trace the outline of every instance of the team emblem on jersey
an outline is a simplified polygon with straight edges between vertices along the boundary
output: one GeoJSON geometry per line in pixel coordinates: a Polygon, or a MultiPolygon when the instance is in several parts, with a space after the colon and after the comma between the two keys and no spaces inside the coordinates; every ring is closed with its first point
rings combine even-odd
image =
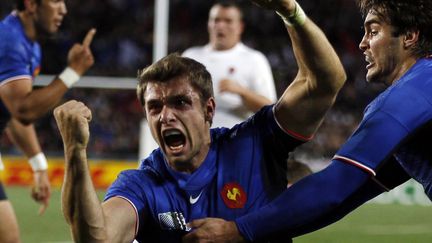
{"type": "Polygon", "coordinates": [[[182,213],[176,212],[167,212],[163,213],[159,213],[158,216],[160,225],[162,229],[167,230],[178,230],[188,231],[192,230],[187,225],[184,217],[182,213]]]}
{"type": "Polygon", "coordinates": [[[247,200],[247,196],[245,192],[241,186],[237,183],[236,182],[233,182],[225,184],[220,193],[223,200],[226,206],[233,209],[238,208],[242,208],[244,207],[247,200]]]}

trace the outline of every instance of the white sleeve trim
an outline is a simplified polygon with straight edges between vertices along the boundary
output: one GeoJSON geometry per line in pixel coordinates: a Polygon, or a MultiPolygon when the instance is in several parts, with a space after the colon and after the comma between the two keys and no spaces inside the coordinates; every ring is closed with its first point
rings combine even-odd
{"type": "Polygon", "coordinates": [[[3,80],[0,84],[0,86],[2,86],[10,82],[22,79],[28,79],[32,80],[32,76],[28,75],[20,75],[18,76],[10,77],[10,78],[3,80]]]}
{"type": "Polygon", "coordinates": [[[338,159],[344,162],[346,162],[360,168],[361,169],[365,171],[374,176],[376,176],[376,172],[372,169],[370,167],[366,166],[363,164],[359,162],[343,156],[336,155],[332,158],[334,159],[338,159]]]}

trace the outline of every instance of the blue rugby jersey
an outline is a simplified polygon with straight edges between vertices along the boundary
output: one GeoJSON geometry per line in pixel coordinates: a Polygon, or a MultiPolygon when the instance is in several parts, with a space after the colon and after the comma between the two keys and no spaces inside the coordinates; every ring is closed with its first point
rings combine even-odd
{"type": "Polygon", "coordinates": [[[212,142],[210,150],[203,164],[191,175],[174,171],[168,166],[159,148],[155,150],[148,158],[143,161],[139,169],[122,172],[107,192],[105,200],[116,196],[125,198],[136,208],[139,219],[136,240],[144,242],[180,242],[182,236],[190,230],[186,227],[186,223],[196,219],[207,217],[219,217],[228,220],[232,220],[249,212],[255,211],[262,206],[266,204],[276,195],[286,188],[286,172],[284,168],[289,152],[302,143],[284,132],[277,124],[273,114],[272,105],[264,108],[248,120],[230,129],[224,128],[211,129],[212,142]],[[140,216],[146,215],[146,221],[140,216]]]}
{"type": "MultiPolygon", "coordinates": [[[[17,15],[17,12],[13,12],[0,22],[0,86],[12,81],[19,79],[26,78],[32,79],[39,73],[41,60],[41,49],[39,44],[27,38],[25,34],[24,29],[17,15]]],[[[10,114],[0,99],[0,132],[3,131],[10,118],[10,114]]]]}
{"type": "Polygon", "coordinates": [[[386,189],[391,189],[407,180],[406,172],[424,186],[426,194],[432,199],[431,185],[432,181],[432,153],[430,139],[432,131],[432,59],[420,59],[398,80],[369,104],[365,111],[364,117],[358,128],[337,153],[328,167],[301,180],[258,211],[239,217],[235,221],[240,232],[248,241],[254,241],[273,233],[280,232],[293,237],[318,229],[339,219],[365,202],[379,194],[386,189]]]}
{"type": "Polygon", "coordinates": [[[422,184],[428,197],[432,200],[432,152],[431,148],[432,128],[432,59],[419,59],[403,76],[368,105],[365,111],[364,117],[359,127],[349,139],[337,153],[334,158],[353,164],[367,171],[373,175],[390,156],[394,156],[409,175],[422,184]]]}

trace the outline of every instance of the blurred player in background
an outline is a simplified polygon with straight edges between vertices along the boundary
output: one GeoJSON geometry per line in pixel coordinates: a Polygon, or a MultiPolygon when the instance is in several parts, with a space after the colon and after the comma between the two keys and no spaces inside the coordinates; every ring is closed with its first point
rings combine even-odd
{"type": "MultiPolygon", "coordinates": [[[[54,113],[64,144],[66,164],[65,178],[62,190],[62,205],[64,216],[71,228],[74,240],[78,242],[130,242],[135,238],[140,242],[181,242],[182,238],[190,229],[186,222],[205,217],[218,217],[231,220],[260,208],[287,188],[286,167],[289,152],[299,145],[311,139],[321,123],[325,114],[332,105],[346,78],[341,62],[322,31],[308,18],[294,1],[288,0],[276,6],[288,25],[296,25],[289,32],[299,69],[296,77],[275,105],[266,106],[245,121],[231,128],[211,128],[216,105],[211,77],[205,66],[192,59],[171,54],[140,72],[137,93],[150,125],[152,135],[160,147],[143,161],[139,169],[123,171],[109,189],[103,203],[99,201],[90,177],[86,152],[89,136],[89,122],[92,117],[91,111],[82,102],[70,101],[55,109],[54,113]]],[[[231,223],[226,229],[236,231],[235,223],[231,223]]],[[[284,237],[275,242],[290,240],[284,237]]],[[[193,237],[186,237],[182,240],[193,240],[193,237]]],[[[222,240],[215,237],[206,240],[222,240]]]]}
{"type": "MultiPolygon", "coordinates": [[[[51,191],[47,173],[47,161],[41,150],[34,127],[32,123],[52,109],[61,99],[67,90],[92,66],[94,61],[89,46],[96,30],[91,30],[87,35],[83,43],[74,45],[68,55],[68,67],[46,87],[32,90],[33,81],[41,69],[41,51],[38,38],[52,35],[57,33],[67,12],[65,1],[39,0],[16,0],[16,10],[0,21],[0,132],[6,131],[7,135],[23,152],[29,158],[29,162],[34,172],[34,184],[31,195],[34,200],[42,204],[40,214],[44,211],[48,205],[51,191]]],[[[7,198],[3,187],[0,182],[0,242],[20,242],[18,224],[11,203],[7,198]]]]}
{"type": "MultiPolygon", "coordinates": [[[[188,48],[182,55],[196,60],[205,65],[212,77],[213,83],[213,88],[217,105],[212,127],[226,127],[230,128],[235,125],[242,122],[265,105],[270,105],[276,101],[276,92],[273,77],[269,63],[264,55],[259,51],[249,48],[241,42],[241,36],[244,29],[243,14],[239,5],[234,1],[221,1],[214,4],[209,11],[208,22],[209,43],[204,46],[188,48]]],[[[150,135],[150,129],[145,121],[144,126],[145,132],[143,141],[144,155],[148,156],[158,145],[150,135]]]]}
{"type": "MultiPolygon", "coordinates": [[[[365,78],[369,82],[386,84],[388,88],[369,104],[365,110],[363,119],[357,129],[336,154],[328,167],[320,172],[307,177],[295,184],[271,203],[255,212],[235,220],[241,235],[250,241],[255,241],[279,231],[295,236],[312,231],[338,220],[363,203],[385,191],[389,190],[411,178],[423,185],[426,194],[432,201],[432,152],[431,148],[432,122],[432,0],[358,0],[364,18],[364,35],[359,46],[365,57],[367,73],[365,78]]],[[[215,227],[210,227],[210,218],[206,227],[201,229],[210,234],[221,233],[222,223],[215,227]]],[[[237,235],[229,236],[233,231],[226,230],[224,239],[238,239],[237,235]]]]}
{"type": "Polygon", "coordinates": [[[212,77],[217,106],[215,115],[213,121],[213,127],[231,127],[243,121],[264,106],[272,104],[276,101],[276,91],[270,65],[265,56],[259,51],[249,48],[241,42],[241,38],[244,28],[243,15],[242,11],[235,1],[222,1],[213,5],[209,11],[208,24],[209,42],[206,46],[188,48],[182,55],[192,58],[205,65],[212,77]]]}

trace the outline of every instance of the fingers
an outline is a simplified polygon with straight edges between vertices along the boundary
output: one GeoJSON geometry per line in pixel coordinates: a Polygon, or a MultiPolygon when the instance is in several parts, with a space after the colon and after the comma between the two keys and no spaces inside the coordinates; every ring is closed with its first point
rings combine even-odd
{"type": "Polygon", "coordinates": [[[71,100],[54,109],[54,116],[56,119],[62,117],[63,115],[70,114],[79,114],[83,116],[87,121],[91,121],[92,117],[92,115],[91,111],[84,103],[75,100],[71,100]]]}
{"type": "Polygon", "coordinates": [[[96,32],[96,30],[97,29],[93,28],[89,30],[84,39],[82,44],[84,48],[88,48],[90,45],[93,39],[96,32]]]}
{"type": "Polygon", "coordinates": [[[41,205],[39,209],[38,214],[41,215],[45,212],[49,205],[49,200],[51,195],[50,188],[48,187],[40,187],[40,188],[36,186],[32,188],[32,197],[36,202],[41,204],[41,205]]]}
{"type": "Polygon", "coordinates": [[[206,219],[197,219],[195,220],[194,220],[188,223],[189,228],[197,228],[203,225],[204,223],[205,225],[206,219]]]}
{"type": "Polygon", "coordinates": [[[47,209],[49,205],[49,201],[47,200],[43,200],[45,201],[39,202],[42,204],[39,209],[38,211],[38,215],[43,215],[46,210],[47,209]]]}

